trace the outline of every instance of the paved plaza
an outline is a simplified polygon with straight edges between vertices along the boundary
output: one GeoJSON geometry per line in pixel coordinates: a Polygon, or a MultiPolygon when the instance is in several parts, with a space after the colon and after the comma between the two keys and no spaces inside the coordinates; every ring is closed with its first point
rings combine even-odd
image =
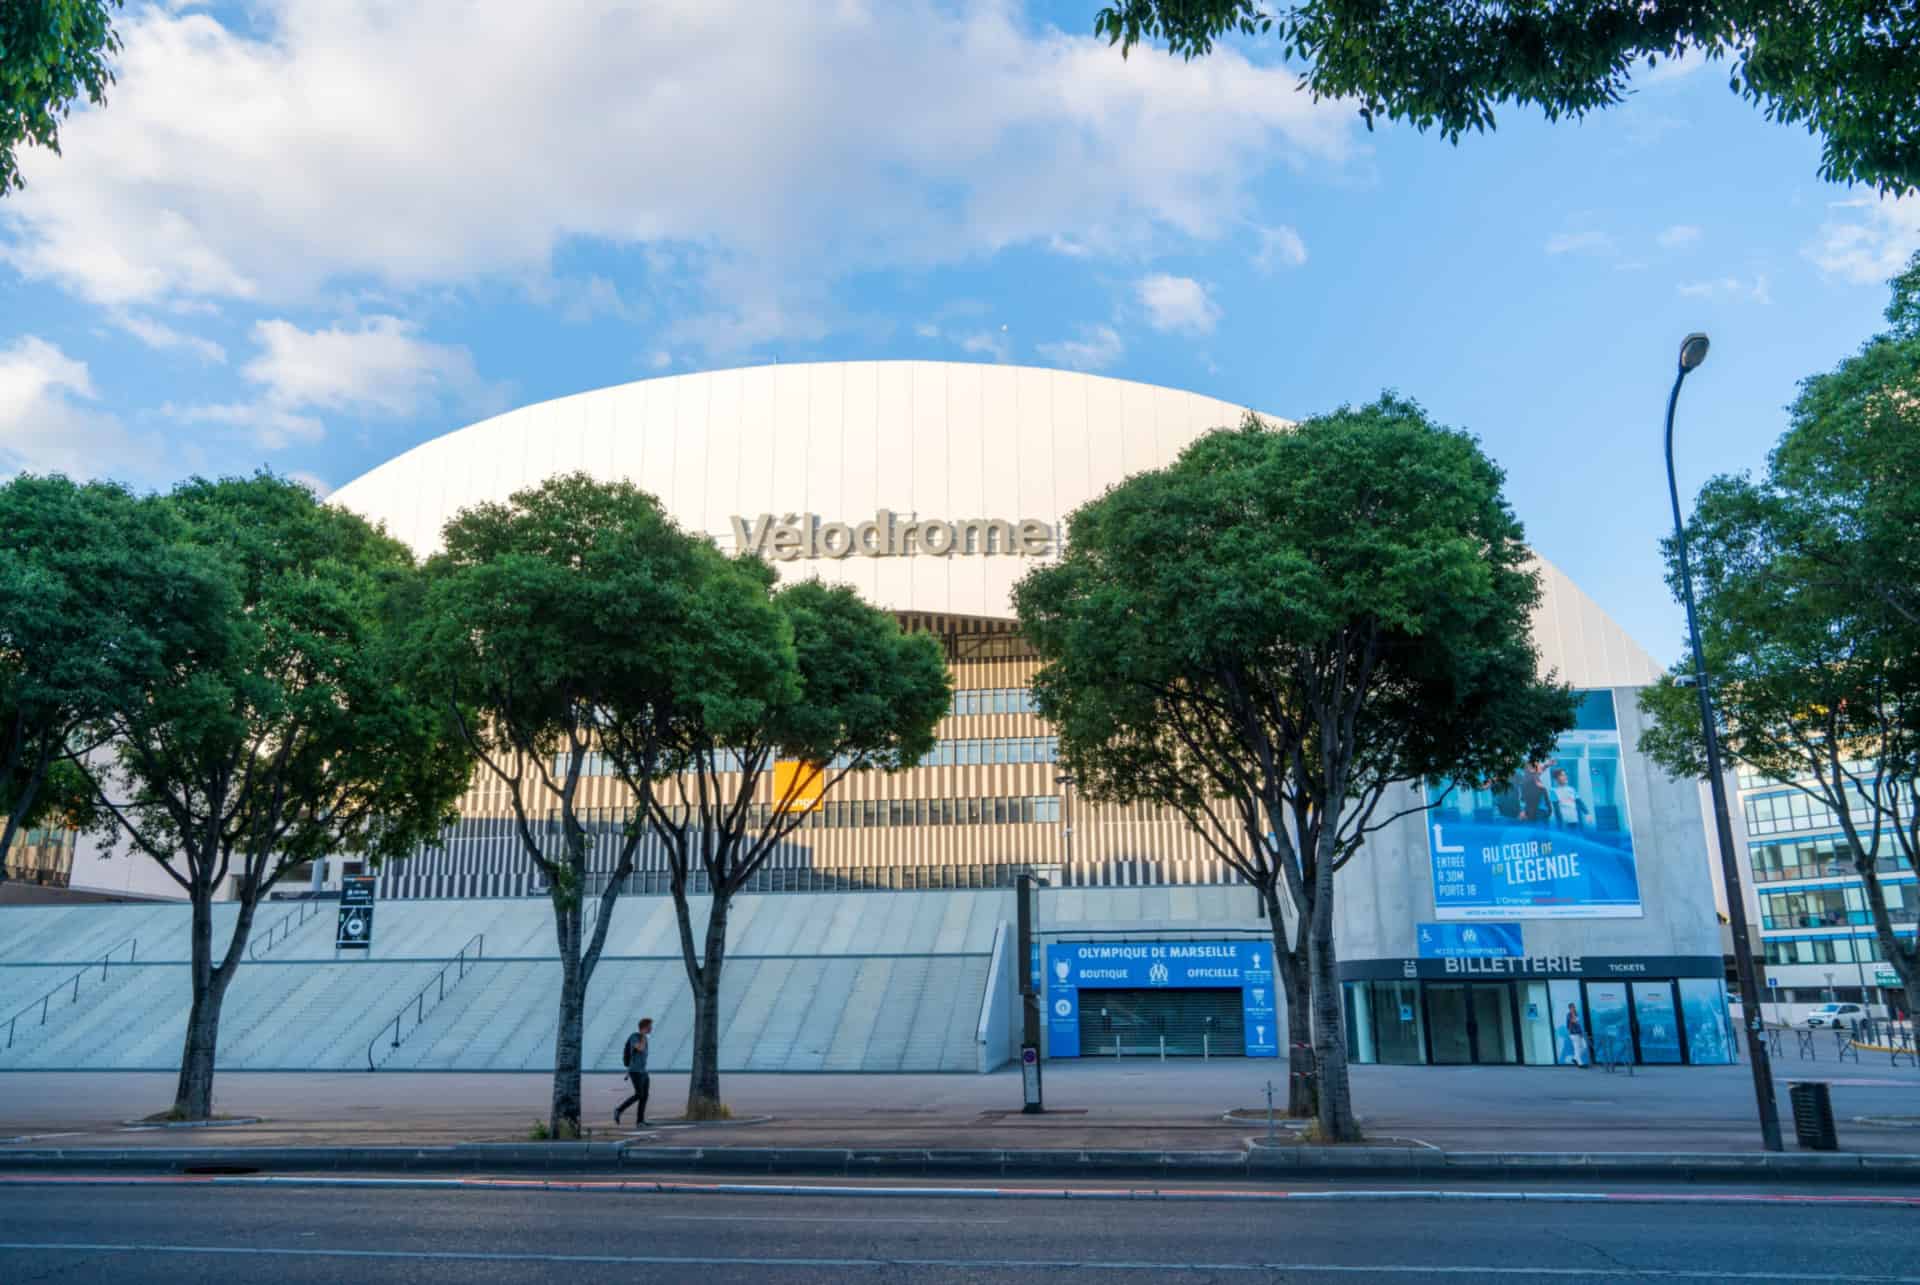
{"type": "MultiPolygon", "coordinates": [[[[1091,1061],[1046,1064],[1047,1115],[1022,1116],[1017,1075],[729,1075],[722,1078],[726,1100],[746,1123],[691,1127],[675,1122],[686,1092],[685,1075],[656,1074],[652,1090],[659,1142],[696,1146],[1061,1147],[1192,1149],[1233,1147],[1266,1130],[1260,1118],[1269,1082],[1282,1103],[1284,1065],[1270,1061],[1091,1061]]],[[[222,1073],[216,1084],[217,1111],[226,1116],[260,1116],[260,1123],[212,1129],[128,1131],[122,1123],[166,1108],[174,1079],[155,1073],[21,1073],[0,1074],[0,1137],[25,1145],[435,1145],[466,1141],[519,1140],[547,1113],[547,1074],[373,1073],[222,1073]]],[[[1749,1071],[1744,1066],[1639,1068],[1633,1073],[1542,1067],[1355,1067],[1352,1085],[1364,1128],[1372,1138],[1411,1140],[1449,1150],[1600,1151],[1745,1151],[1758,1149],[1749,1071]]],[[[1861,1122],[1868,1119],[1920,1118],[1920,1072],[1868,1057],[1859,1064],[1786,1060],[1776,1065],[1782,1123],[1792,1137],[1787,1082],[1805,1076],[1829,1081],[1845,1151],[1920,1152],[1920,1129],[1861,1122]]],[[[634,1136],[612,1124],[611,1108],[626,1092],[624,1079],[600,1074],[586,1078],[586,1122],[596,1139],[634,1136]]]]}

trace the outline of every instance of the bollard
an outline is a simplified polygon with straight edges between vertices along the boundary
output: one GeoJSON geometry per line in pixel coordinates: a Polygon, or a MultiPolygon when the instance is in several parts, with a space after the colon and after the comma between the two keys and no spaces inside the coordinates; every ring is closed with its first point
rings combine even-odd
{"type": "Polygon", "coordinates": [[[1114,1055],[1117,1061],[1121,1056],[1121,1043],[1119,1035],[1116,1032],[1115,1041],[1114,1055]]]}
{"type": "Polygon", "coordinates": [[[1165,1035],[1159,1036],[1159,1058],[1163,1063],[1166,1059],[1166,1046],[1165,1035]]]}
{"type": "Polygon", "coordinates": [[[1203,1062],[1210,1060],[1210,1033],[1203,1032],[1203,1062]]]}
{"type": "Polygon", "coordinates": [[[1276,1141],[1273,1102],[1274,1086],[1270,1078],[1266,1083],[1265,1088],[1267,1103],[1267,1138],[1270,1145],[1276,1141]]]}

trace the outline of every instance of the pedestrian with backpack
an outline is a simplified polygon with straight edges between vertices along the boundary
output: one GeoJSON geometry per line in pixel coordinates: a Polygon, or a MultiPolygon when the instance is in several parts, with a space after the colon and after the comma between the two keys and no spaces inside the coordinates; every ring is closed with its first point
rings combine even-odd
{"type": "Polygon", "coordinates": [[[636,1031],[627,1037],[623,1050],[623,1062],[634,1092],[614,1110],[614,1118],[617,1125],[628,1105],[636,1105],[636,1127],[647,1127],[646,1111],[651,1081],[647,1069],[648,1044],[654,1020],[648,1017],[639,1020],[636,1031]]]}

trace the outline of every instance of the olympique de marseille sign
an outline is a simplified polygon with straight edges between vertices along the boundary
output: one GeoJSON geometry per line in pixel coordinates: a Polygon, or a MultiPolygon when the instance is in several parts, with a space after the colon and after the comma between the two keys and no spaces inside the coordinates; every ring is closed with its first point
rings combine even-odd
{"type": "Polygon", "coordinates": [[[783,561],[818,558],[936,556],[1045,556],[1054,550],[1054,533],[1051,524],[1035,519],[910,520],[883,508],[871,520],[854,523],[821,520],[817,514],[759,515],[754,521],[738,515],[731,519],[737,549],[783,561]]]}

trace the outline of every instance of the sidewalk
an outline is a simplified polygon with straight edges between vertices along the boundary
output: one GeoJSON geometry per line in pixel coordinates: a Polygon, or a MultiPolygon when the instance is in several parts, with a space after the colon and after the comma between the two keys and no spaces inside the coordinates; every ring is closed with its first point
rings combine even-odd
{"type": "MultiPolygon", "coordinates": [[[[1018,1075],[799,1076],[730,1074],[722,1084],[741,1123],[688,1125],[677,1120],[687,1088],[684,1074],[653,1077],[654,1129],[614,1127],[610,1113],[626,1082],[602,1075],[586,1080],[586,1143],[718,1152],[825,1150],[1242,1153],[1265,1136],[1265,1090],[1285,1069],[1271,1062],[1084,1062],[1045,1067],[1048,1114],[1021,1115],[1018,1075]]],[[[125,1123],[166,1107],[173,1077],[146,1073],[0,1074],[0,1166],[46,1149],[279,1151],[288,1148],[413,1148],[526,1143],[534,1122],[547,1116],[547,1074],[223,1074],[216,1083],[218,1112],[258,1122],[197,1129],[128,1128],[125,1123]]],[[[1634,1076],[1568,1068],[1358,1067],[1353,1071],[1354,1095],[1370,1143],[1381,1150],[1576,1154],[1677,1153],[1727,1156],[1758,1150],[1749,1072],[1738,1068],[1639,1068],[1634,1076]]],[[[1803,1074],[1830,1082],[1842,1152],[1920,1155],[1920,1128],[1875,1126],[1864,1119],[1920,1119],[1920,1073],[1849,1064],[1808,1064],[1803,1074]]],[[[1777,1082],[1778,1104],[1791,1149],[1792,1123],[1784,1073],[1777,1082]]]]}

